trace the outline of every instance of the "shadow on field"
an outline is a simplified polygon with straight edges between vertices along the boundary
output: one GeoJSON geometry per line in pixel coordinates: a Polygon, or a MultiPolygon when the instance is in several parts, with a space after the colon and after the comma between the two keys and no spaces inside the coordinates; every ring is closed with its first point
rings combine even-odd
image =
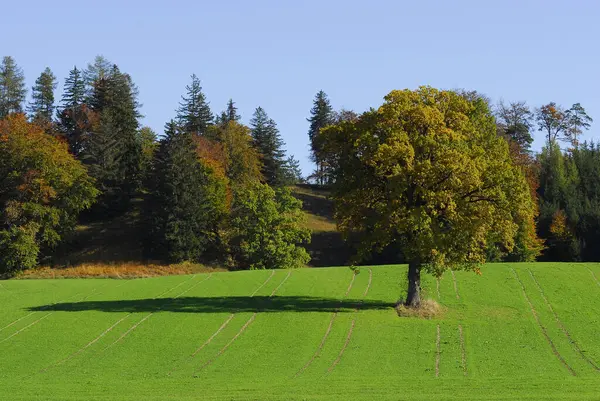
{"type": "Polygon", "coordinates": [[[263,296],[241,296],[239,297],[191,297],[129,300],[101,301],[91,301],[68,303],[61,303],[38,306],[29,308],[28,311],[61,311],[72,312],[85,311],[120,312],[156,312],[213,313],[264,312],[332,312],[336,311],[349,312],[360,306],[360,310],[377,310],[393,308],[394,304],[381,301],[375,301],[352,299],[343,300],[330,298],[302,297],[294,296],[277,296],[273,297],[263,296]]]}

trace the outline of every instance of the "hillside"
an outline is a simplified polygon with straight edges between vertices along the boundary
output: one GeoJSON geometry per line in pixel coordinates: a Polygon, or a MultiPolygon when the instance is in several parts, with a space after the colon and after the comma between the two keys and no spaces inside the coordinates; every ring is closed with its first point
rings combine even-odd
{"type": "Polygon", "coordinates": [[[404,289],[405,266],[362,267],[357,277],[347,268],[230,272],[129,280],[13,280],[0,282],[0,352],[3,357],[0,372],[0,399],[85,400],[180,400],[203,399],[317,400],[380,399],[596,399],[600,391],[600,344],[598,334],[600,303],[600,265],[596,264],[495,264],[484,266],[482,276],[464,272],[445,275],[438,283],[430,276],[424,276],[425,294],[442,305],[445,313],[433,319],[398,317],[392,306],[404,289]]]}

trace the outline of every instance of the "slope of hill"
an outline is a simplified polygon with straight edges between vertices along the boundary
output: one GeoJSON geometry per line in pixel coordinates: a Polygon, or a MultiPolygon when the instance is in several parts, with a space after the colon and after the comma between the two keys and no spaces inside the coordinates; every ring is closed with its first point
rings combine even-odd
{"type": "Polygon", "coordinates": [[[356,276],[347,268],[228,272],[129,280],[13,280],[0,282],[0,355],[0,400],[134,400],[251,399],[255,400],[442,399],[597,399],[600,392],[600,342],[598,336],[600,301],[600,264],[536,264],[492,264],[484,267],[482,276],[464,272],[445,275],[439,282],[429,276],[424,277],[425,294],[443,305],[444,314],[429,320],[397,316],[393,306],[405,287],[406,266],[363,267],[356,276]]]}

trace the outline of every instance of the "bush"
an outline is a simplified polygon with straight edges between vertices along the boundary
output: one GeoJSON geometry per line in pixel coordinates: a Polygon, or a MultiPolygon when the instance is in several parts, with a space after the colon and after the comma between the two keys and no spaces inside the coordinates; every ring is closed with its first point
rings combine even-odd
{"type": "Polygon", "coordinates": [[[297,244],[310,242],[310,232],[300,225],[304,216],[301,209],[301,202],[293,197],[288,188],[274,189],[265,184],[256,183],[235,189],[230,223],[231,227],[231,242],[232,251],[237,267],[245,269],[288,268],[300,267],[308,263],[310,257],[304,248],[297,244]]]}

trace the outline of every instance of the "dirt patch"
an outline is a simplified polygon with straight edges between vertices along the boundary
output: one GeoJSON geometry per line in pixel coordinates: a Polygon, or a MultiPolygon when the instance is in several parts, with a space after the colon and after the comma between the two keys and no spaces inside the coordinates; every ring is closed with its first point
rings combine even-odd
{"type": "Polygon", "coordinates": [[[444,312],[443,308],[434,300],[427,299],[422,301],[419,307],[416,308],[404,305],[403,303],[400,303],[395,307],[399,317],[411,317],[429,319],[439,316],[444,312]]]}

